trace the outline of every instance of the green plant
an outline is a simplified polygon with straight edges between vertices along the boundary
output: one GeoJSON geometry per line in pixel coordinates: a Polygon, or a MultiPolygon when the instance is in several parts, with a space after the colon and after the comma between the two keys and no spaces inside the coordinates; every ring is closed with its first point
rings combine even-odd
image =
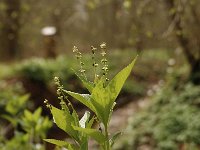
{"type": "Polygon", "coordinates": [[[70,64],[68,63],[71,61],[68,61],[69,59],[70,58],[66,59],[63,57],[59,57],[54,60],[54,59],[35,58],[34,58],[27,60],[23,61],[23,62],[18,64],[15,68],[17,71],[18,75],[32,80],[41,82],[46,84],[50,82],[52,78],[52,77],[57,75],[61,76],[62,80],[67,80],[71,75],[72,74],[69,68],[70,64]]]}
{"type": "Polygon", "coordinates": [[[132,117],[127,129],[128,134],[120,139],[121,143],[118,143],[119,146],[115,149],[122,149],[133,150],[145,146],[150,149],[163,150],[175,150],[183,148],[188,150],[192,149],[193,150],[199,149],[200,141],[200,132],[199,134],[200,126],[200,113],[199,109],[200,99],[200,87],[189,83],[185,85],[178,85],[181,87],[174,86],[174,82],[171,84],[167,85],[156,94],[153,98],[152,104],[146,109],[142,111],[133,117],[132,117]]]}
{"type": "Polygon", "coordinates": [[[0,149],[3,150],[14,150],[18,149],[23,150],[23,149],[34,150],[44,150],[45,148],[45,144],[43,144],[41,139],[46,138],[46,134],[48,129],[52,126],[52,122],[47,118],[49,117],[43,117],[41,114],[42,109],[38,108],[35,112],[31,112],[27,109],[27,105],[29,101],[29,94],[24,94],[23,90],[20,84],[9,86],[11,85],[7,85],[2,81],[0,85],[1,92],[0,95],[0,149]]]}
{"type": "Polygon", "coordinates": [[[7,119],[11,124],[7,125],[7,128],[5,125],[1,130],[5,131],[8,128],[13,127],[14,129],[14,136],[9,140],[4,137],[4,135],[0,135],[0,149],[3,150],[11,150],[20,149],[39,150],[45,150],[45,144],[42,143],[41,139],[46,138],[46,134],[48,130],[52,126],[52,122],[47,118],[49,117],[42,117],[41,114],[42,109],[40,108],[38,108],[35,112],[31,113],[30,111],[26,110],[19,116],[13,116],[3,115],[3,118],[7,119]],[[21,127],[23,131],[18,130],[18,126],[22,126],[21,127]]]}
{"type": "Polygon", "coordinates": [[[94,76],[94,82],[88,81],[88,80],[85,74],[84,64],[82,61],[82,55],[76,46],[73,50],[80,65],[80,73],[79,75],[76,73],[79,78],[82,82],[84,86],[89,90],[89,94],[81,94],[65,90],[63,86],[60,82],[58,77],[55,77],[55,82],[58,88],[57,93],[59,95],[61,110],[49,104],[47,100],[45,102],[53,115],[54,121],[58,127],[67,133],[75,142],[73,143],[52,139],[44,139],[48,142],[59,146],[68,148],[70,150],[78,150],[76,149],[84,150],[88,150],[88,141],[89,137],[93,138],[99,145],[101,149],[106,150],[110,150],[113,145],[115,140],[121,133],[121,132],[116,133],[111,136],[108,130],[109,124],[115,104],[115,101],[124,83],[128,77],[134,65],[136,58],[126,67],[117,74],[111,81],[107,78],[108,68],[108,63],[106,57],[106,44],[102,43],[100,46],[102,59],[101,60],[101,65],[97,63],[96,54],[97,48],[91,47],[92,52],[92,56],[94,76]],[[84,115],[80,120],[76,111],[73,107],[66,94],[71,96],[83,104],[91,110],[96,116],[90,117],[90,112],[86,111],[84,115]],[[99,130],[92,127],[94,120],[99,124],[100,128],[99,130]],[[98,66],[101,66],[102,72],[101,77],[98,73],[98,66]],[[65,100],[67,101],[68,105],[66,104],[65,100]]]}
{"type": "Polygon", "coordinates": [[[17,121],[14,119],[13,119],[14,117],[17,118],[22,114],[27,105],[28,100],[29,96],[29,94],[25,94],[24,90],[21,84],[19,83],[13,84],[12,86],[7,83],[5,82],[7,81],[0,81],[0,91],[1,89],[0,98],[0,117],[4,117],[5,118],[14,124],[16,124],[17,121]]]}

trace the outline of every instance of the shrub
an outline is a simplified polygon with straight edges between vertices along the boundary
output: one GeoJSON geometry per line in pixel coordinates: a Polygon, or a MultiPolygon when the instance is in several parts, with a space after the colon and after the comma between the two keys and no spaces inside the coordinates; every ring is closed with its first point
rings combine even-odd
{"type": "Polygon", "coordinates": [[[63,57],[58,57],[58,58],[54,60],[55,59],[32,58],[31,60],[27,60],[22,63],[18,64],[18,65],[16,69],[19,75],[25,78],[40,82],[47,84],[51,82],[52,78],[55,76],[60,76],[63,81],[67,81],[70,76],[72,75],[72,72],[70,68],[72,66],[68,63],[71,62],[67,59],[63,57]]]}

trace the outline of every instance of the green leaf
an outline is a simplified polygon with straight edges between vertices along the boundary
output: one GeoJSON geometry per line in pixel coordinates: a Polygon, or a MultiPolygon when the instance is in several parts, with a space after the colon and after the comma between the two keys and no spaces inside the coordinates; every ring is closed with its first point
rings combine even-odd
{"type": "Polygon", "coordinates": [[[79,149],[79,147],[73,144],[71,144],[65,141],[53,139],[44,139],[44,141],[45,141],[52,144],[56,145],[60,147],[64,147],[68,149],[69,150],[75,150],[79,149]]]}
{"type": "Polygon", "coordinates": [[[73,108],[72,116],[74,120],[74,125],[79,126],[79,118],[77,113],[73,108]]]}
{"type": "Polygon", "coordinates": [[[70,144],[69,146],[68,144],[67,150],[78,150],[80,148],[74,145],[70,144]]]}
{"type": "Polygon", "coordinates": [[[81,94],[65,90],[62,90],[71,96],[76,99],[83,104],[93,111],[98,117],[99,118],[102,120],[103,120],[103,117],[101,116],[106,116],[100,112],[103,112],[104,114],[104,108],[93,100],[92,100],[90,95],[88,94],[81,94]]]}
{"type": "Polygon", "coordinates": [[[67,133],[76,140],[79,141],[78,135],[77,131],[76,131],[72,128],[71,124],[74,123],[74,120],[72,116],[70,115],[72,114],[68,114],[66,110],[65,112],[57,108],[52,106],[51,110],[52,116],[53,114],[54,121],[58,127],[67,133]]]}
{"type": "Polygon", "coordinates": [[[88,150],[88,138],[86,138],[81,142],[80,149],[81,150],[88,150]]]}
{"type": "Polygon", "coordinates": [[[115,100],[119,94],[126,80],[130,74],[133,67],[137,58],[137,57],[130,63],[132,64],[130,64],[118,73],[109,83],[106,88],[106,92],[107,92],[111,93],[109,94],[110,98],[109,97],[110,108],[111,108],[115,100]]]}
{"type": "Polygon", "coordinates": [[[106,99],[108,95],[109,94],[104,92],[106,92],[105,89],[104,85],[105,81],[105,79],[103,76],[98,83],[96,85],[92,92],[91,98],[92,96],[92,102],[94,101],[101,105],[103,107],[107,106],[106,105],[106,99]]]}
{"type": "Polygon", "coordinates": [[[44,139],[44,141],[45,141],[52,144],[62,147],[67,147],[71,144],[65,141],[53,139],[44,139]]]}
{"type": "Polygon", "coordinates": [[[18,120],[10,116],[6,115],[0,115],[0,117],[1,117],[9,121],[10,121],[13,126],[17,126],[17,122],[18,120]]]}
{"type": "Polygon", "coordinates": [[[54,121],[59,128],[65,131],[66,131],[67,124],[66,120],[66,116],[64,115],[64,111],[61,110],[53,106],[52,105],[51,112],[53,116],[54,121]]]}
{"type": "Polygon", "coordinates": [[[91,128],[94,122],[95,118],[94,116],[89,120],[90,121],[86,123],[86,128],[91,128]]]}
{"type": "Polygon", "coordinates": [[[108,109],[106,109],[107,106],[105,105],[108,105],[107,102],[109,98],[109,92],[108,94],[105,90],[104,84],[105,82],[105,78],[101,78],[99,82],[97,84],[93,90],[91,97],[92,97],[91,99],[91,103],[92,103],[96,110],[96,112],[95,113],[100,120],[101,121],[105,124],[103,125],[107,124],[107,120],[106,118],[108,117],[105,117],[109,114],[108,109]]]}
{"type": "Polygon", "coordinates": [[[129,75],[135,63],[136,59],[134,59],[131,63],[117,74],[109,83],[105,88],[104,86],[104,82],[105,84],[103,77],[98,83],[93,90],[91,97],[92,97],[92,100],[91,100],[97,111],[97,114],[100,115],[102,120],[101,121],[105,124],[103,125],[107,125],[112,112],[113,105],[121,89],[129,75]]]}
{"type": "Polygon", "coordinates": [[[26,110],[25,109],[24,114],[25,118],[30,121],[32,121],[32,113],[30,111],[26,110]]]}
{"type": "Polygon", "coordinates": [[[117,133],[113,135],[111,139],[109,140],[111,148],[113,146],[115,141],[118,137],[122,135],[122,132],[117,132],[117,133]]]}
{"type": "Polygon", "coordinates": [[[8,101],[8,102],[5,109],[6,109],[6,111],[13,115],[16,115],[22,108],[23,110],[23,108],[29,97],[29,94],[24,95],[19,97],[18,96],[13,99],[10,101],[8,101]]]}
{"type": "Polygon", "coordinates": [[[106,138],[102,133],[95,129],[82,128],[80,127],[73,126],[74,130],[80,131],[91,137],[97,141],[97,142],[101,144],[105,142],[106,140],[106,138]]]}
{"type": "Polygon", "coordinates": [[[69,91],[63,90],[65,92],[71,96],[76,99],[80,102],[86,106],[94,112],[95,112],[95,109],[91,102],[91,96],[88,94],[81,94],[69,91]]]}
{"type": "Polygon", "coordinates": [[[35,110],[34,114],[33,112],[33,117],[34,121],[40,120],[39,119],[41,115],[42,110],[40,106],[37,110],[35,110]]]}
{"type": "Polygon", "coordinates": [[[116,102],[114,102],[112,108],[111,108],[109,113],[109,117],[108,121],[110,121],[114,108],[116,104],[116,102]]]}
{"type": "Polygon", "coordinates": [[[88,81],[81,76],[77,75],[79,74],[75,72],[76,76],[82,81],[83,85],[87,88],[90,93],[92,93],[92,91],[94,87],[94,83],[93,83],[89,81],[88,81]]]}

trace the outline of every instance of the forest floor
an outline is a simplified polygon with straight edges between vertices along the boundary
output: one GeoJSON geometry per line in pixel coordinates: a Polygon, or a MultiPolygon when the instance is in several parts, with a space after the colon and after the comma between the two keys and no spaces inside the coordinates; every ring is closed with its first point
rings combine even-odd
{"type": "Polygon", "coordinates": [[[146,106],[147,104],[148,106],[148,97],[146,98],[142,98],[137,100],[133,100],[130,102],[121,107],[120,107],[114,111],[111,119],[110,124],[109,130],[112,134],[113,133],[117,132],[122,131],[127,127],[130,116],[131,117],[136,113],[142,108],[146,106]]]}

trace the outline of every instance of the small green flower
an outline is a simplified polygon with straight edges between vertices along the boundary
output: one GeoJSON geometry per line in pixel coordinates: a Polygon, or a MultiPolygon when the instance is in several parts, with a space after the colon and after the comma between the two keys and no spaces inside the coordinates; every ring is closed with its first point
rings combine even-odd
{"type": "Polygon", "coordinates": [[[75,45],[73,48],[73,52],[75,53],[79,51],[77,47],[75,45]]]}
{"type": "Polygon", "coordinates": [[[94,68],[95,67],[98,67],[98,64],[97,63],[93,63],[94,68]]]}
{"type": "Polygon", "coordinates": [[[106,64],[108,62],[106,58],[103,58],[101,61],[102,64],[106,64]]]}
{"type": "Polygon", "coordinates": [[[81,72],[79,73],[85,73],[86,70],[82,69],[78,70],[81,72]]]}
{"type": "Polygon", "coordinates": [[[75,53],[75,56],[79,63],[80,67],[79,71],[81,74],[81,76],[84,76],[86,80],[85,69],[83,69],[84,63],[82,61],[82,54],[76,46],[74,46],[73,49],[73,53],[75,53]]]}
{"type": "Polygon", "coordinates": [[[100,46],[101,49],[106,49],[106,43],[104,41],[100,46]]]}
{"type": "Polygon", "coordinates": [[[98,49],[93,46],[91,46],[92,53],[95,54],[95,51],[98,49]]]}

